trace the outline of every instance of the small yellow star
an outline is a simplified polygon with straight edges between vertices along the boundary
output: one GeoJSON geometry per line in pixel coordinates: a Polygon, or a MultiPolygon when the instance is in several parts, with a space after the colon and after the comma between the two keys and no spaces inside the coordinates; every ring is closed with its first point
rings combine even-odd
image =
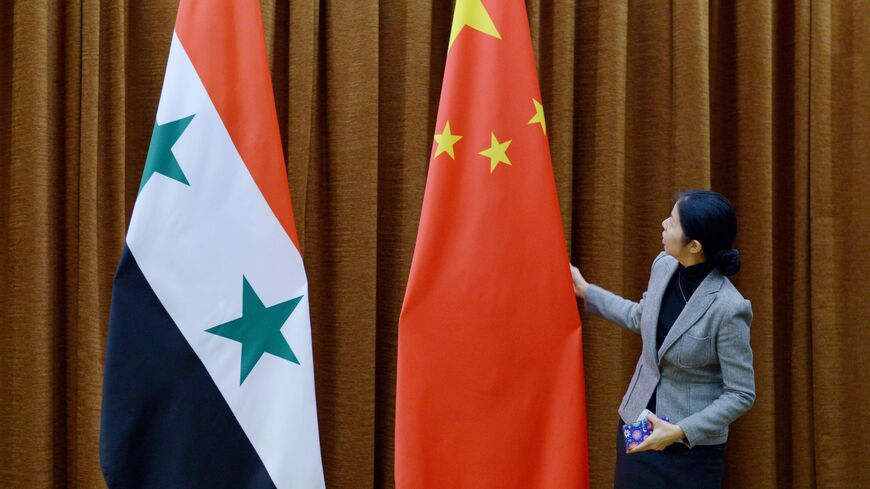
{"type": "Polygon", "coordinates": [[[538,101],[533,98],[532,101],[534,105],[535,110],[535,114],[528,123],[529,125],[537,123],[540,124],[542,131],[546,136],[546,123],[545,121],[543,105],[538,101]]]}
{"type": "Polygon", "coordinates": [[[479,153],[479,154],[487,157],[490,159],[491,173],[493,173],[496,167],[500,162],[511,166],[511,162],[506,154],[507,149],[513,140],[508,140],[504,142],[499,142],[494,133],[491,133],[491,147],[479,153]]]}
{"type": "Polygon", "coordinates": [[[461,30],[466,26],[470,27],[482,33],[487,34],[498,39],[502,39],[483,3],[482,5],[482,0],[457,0],[455,7],[448,49],[449,50],[461,30]]]}
{"type": "Polygon", "coordinates": [[[438,157],[442,153],[446,152],[450,157],[450,158],[455,160],[454,150],[453,145],[463,137],[451,133],[449,119],[445,124],[442,134],[435,134],[434,139],[437,143],[437,147],[433,159],[438,157]]]}

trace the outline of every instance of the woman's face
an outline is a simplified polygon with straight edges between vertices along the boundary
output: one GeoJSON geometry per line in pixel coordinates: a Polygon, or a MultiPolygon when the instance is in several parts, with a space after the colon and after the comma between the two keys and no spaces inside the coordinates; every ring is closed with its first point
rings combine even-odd
{"type": "Polygon", "coordinates": [[[664,251],[675,258],[679,259],[689,254],[689,245],[683,243],[683,231],[680,222],[677,205],[675,204],[671,211],[670,215],[666,219],[662,221],[663,232],[662,233],[662,242],[664,251]]]}

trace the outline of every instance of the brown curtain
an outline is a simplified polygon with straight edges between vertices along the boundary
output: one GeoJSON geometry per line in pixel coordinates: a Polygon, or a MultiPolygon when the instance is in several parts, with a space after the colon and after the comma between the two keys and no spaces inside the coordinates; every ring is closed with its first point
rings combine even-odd
{"type": "MultiPolygon", "coordinates": [[[[701,187],[724,192],[738,209],[738,244],[744,264],[734,283],[754,305],[752,335],[757,381],[757,405],[734,425],[727,455],[726,488],[853,488],[870,481],[868,427],[870,368],[861,362],[870,348],[870,196],[870,5],[868,1],[528,0],[564,225],[572,257],[589,280],[635,300],[642,294],[659,242],[660,225],[678,189],[701,187]]],[[[57,1],[0,2],[0,486],[19,488],[104,488],[99,469],[98,442],[103,354],[112,282],[149,143],[178,1],[81,0],[57,1]]],[[[324,467],[329,488],[391,488],[397,324],[418,223],[452,13],[452,2],[425,0],[263,0],[263,14],[294,204],[310,284],[317,390],[324,467]]],[[[583,318],[592,488],[611,487],[617,406],[640,350],[640,339],[596,319],[583,318]]]]}

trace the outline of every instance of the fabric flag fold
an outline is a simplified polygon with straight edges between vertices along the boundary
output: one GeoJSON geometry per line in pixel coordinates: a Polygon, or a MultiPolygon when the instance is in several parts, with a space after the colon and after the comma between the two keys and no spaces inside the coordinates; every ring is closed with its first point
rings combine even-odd
{"type": "Polygon", "coordinates": [[[544,107],[540,92],[525,5],[521,0],[502,1],[456,0],[438,114],[417,240],[399,324],[395,449],[395,480],[397,489],[460,488],[588,488],[588,471],[581,325],[572,289],[565,241],[548,144],[544,107]]]}
{"type": "Polygon", "coordinates": [[[270,75],[259,3],[255,0],[180,1],[154,128],[122,255],[114,281],[106,355],[99,457],[109,488],[324,488],[317,419],[307,279],[298,245],[270,75]]]}

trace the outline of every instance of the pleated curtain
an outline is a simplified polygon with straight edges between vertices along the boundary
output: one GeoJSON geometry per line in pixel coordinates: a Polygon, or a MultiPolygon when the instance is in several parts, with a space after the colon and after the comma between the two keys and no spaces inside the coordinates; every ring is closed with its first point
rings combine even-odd
{"type": "MultiPolygon", "coordinates": [[[[732,280],[753,305],[752,344],[755,355],[757,402],[732,428],[726,459],[725,488],[855,488],[870,480],[870,449],[866,433],[870,408],[870,332],[870,1],[528,0],[528,8],[568,249],[574,262],[592,282],[637,301],[645,288],[651,262],[660,249],[661,226],[679,189],[708,188],[724,193],[737,208],[742,269],[732,280]]],[[[104,352],[111,287],[151,136],[176,10],[177,0],[0,1],[0,486],[14,488],[104,488],[99,467],[98,442],[104,352]]],[[[453,2],[425,0],[264,0],[262,4],[276,99],[298,227],[309,277],[317,394],[324,466],[328,488],[393,488],[393,437],[397,325],[417,230],[452,15],[453,2]]],[[[591,487],[611,487],[617,408],[640,351],[640,339],[599,319],[583,317],[591,487]]]]}

